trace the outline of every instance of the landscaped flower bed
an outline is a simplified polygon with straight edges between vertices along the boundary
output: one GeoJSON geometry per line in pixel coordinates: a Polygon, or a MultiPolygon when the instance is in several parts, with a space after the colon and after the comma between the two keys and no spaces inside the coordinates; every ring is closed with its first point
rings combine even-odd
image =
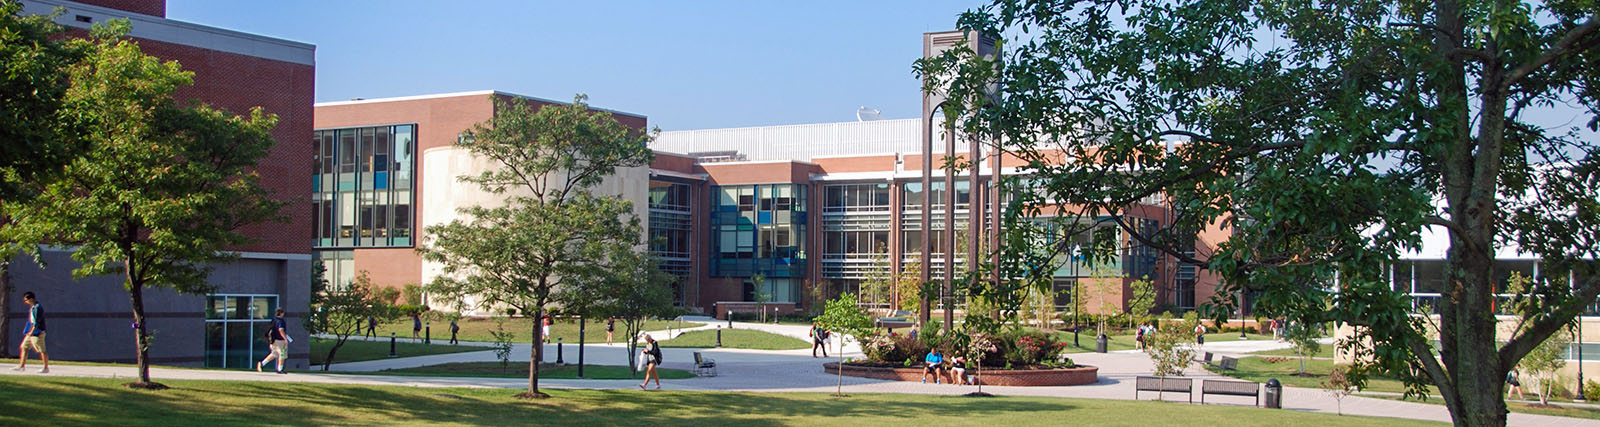
{"type": "MultiPolygon", "coordinates": [[[[942,355],[948,369],[950,364],[958,363],[965,367],[967,376],[977,375],[984,385],[1031,386],[1056,386],[1090,384],[1098,382],[1096,367],[1077,365],[1063,354],[1064,343],[1055,342],[1053,335],[1021,328],[1011,328],[995,336],[946,334],[933,324],[915,336],[874,333],[863,338],[863,352],[867,360],[845,363],[842,375],[901,381],[920,381],[923,377],[923,359],[935,350],[942,355]]],[[[826,363],[825,372],[841,374],[838,363],[826,363]]]]}
{"type": "MultiPolygon", "coordinates": [[[[1098,367],[1080,365],[1072,368],[1030,367],[1026,369],[996,370],[984,369],[981,373],[980,380],[984,385],[1007,386],[1065,386],[1098,383],[1098,367]]],[[[844,364],[842,375],[896,381],[919,381],[924,377],[922,368],[895,367],[880,363],[864,362],[844,364]]],[[[823,364],[826,374],[840,374],[837,361],[823,364]]],[[[968,376],[977,372],[971,370],[967,370],[968,376]]]]}

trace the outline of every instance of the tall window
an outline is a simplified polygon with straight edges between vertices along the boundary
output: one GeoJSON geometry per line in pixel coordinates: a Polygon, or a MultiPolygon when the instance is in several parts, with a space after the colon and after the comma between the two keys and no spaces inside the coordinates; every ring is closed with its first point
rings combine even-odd
{"type": "Polygon", "coordinates": [[[889,211],[890,185],[886,183],[863,183],[858,184],[829,185],[824,188],[824,213],[866,212],[889,211]]]}
{"type": "MultiPolygon", "coordinates": [[[[712,218],[714,260],[712,264],[712,275],[720,277],[747,277],[759,273],[769,278],[804,277],[806,256],[806,219],[807,207],[806,186],[799,184],[766,184],[760,185],[718,186],[711,189],[714,196],[712,218]]],[[[794,296],[793,292],[783,291],[776,294],[794,296]]]]}
{"type": "Polygon", "coordinates": [[[374,127],[319,130],[314,132],[314,170],[312,203],[314,248],[369,247],[412,247],[414,204],[412,180],[414,167],[415,125],[394,125],[374,127]]]}

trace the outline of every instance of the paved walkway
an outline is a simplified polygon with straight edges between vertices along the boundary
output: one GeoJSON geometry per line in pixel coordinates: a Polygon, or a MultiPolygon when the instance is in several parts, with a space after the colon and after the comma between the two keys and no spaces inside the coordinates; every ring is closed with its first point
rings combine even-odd
{"type": "MultiPolygon", "coordinates": [[[[663,389],[682,390],[757,392],[833,392],[840,378],[823,372],[820,359],[812,358],[808,350],[766,351],[727,349],[686,349],[664,348],[664,367],[691,370],[692,352],[699,351],[719,364],[720,376],[662,381],[663,389]]],[[[196,379],[434,387],[526,387],[526,379],[408,377],[399,376],[302,373],[282,375],[235,371],[152,368],[152,376],[161,379],[196,379]]],[[[1071,355],[1075,362],[1100,368],[1098,384],[1067,387],[1014,387],[984,386],[984,391],[1000,395],[1062,397],[1128,400],[1134,398],[1133,378],[1151,371],[1150,359],[1139,352],[1115,352],[1106,354],[1082,353],[1071,355]]],[[[1449,422],[1449,414],[1443,405],[1353,396],[1342,399],[1344,414],[1394,417],[1449,422]]],[[[843,377],[843,389],[849,393],[965,394],[976,387],[899,382],[843,377]]],[[[496,360],[490,351],[335,364],[335,369],[370,371],[452,362],[496,360]]],[[[1339,403],[1323,390],[1285,387],[1283,403],[1286,410],[1335,413],[1339,403]]],[[[49,375],[126,378],[135,375],[134,367],[56,366],[49,375]]],[[[541,379],[541,388],[631,389],[639,384],[634,380],[571,380],[541,379]]],[[[1512,426],[1600,426],[1600,421],[1513,413],[1509,419],[1512,426]]],[[[585,363],[624,366],[628,357],[626,347],[615,345],[593,345],[586,349],[585,363]]],[[[735,328],[759,329],[804,338],[805,326],[735,323],[735,328]]],[[[1207,343],[1206,349],[1221,353],[1225,348],[1240,351],[1278,344],[1254,340],[1245,344],[1207,343]]],[[[1207,397],[1208,404],[1253,405],[1253,397],[1207,397]]],[[[1192,378],[1223,378],[1193,366],[1186,373],[1192,378]]],[[[531,347],[523,344],[514,350],[513,360],[527,360],[531,347]]],[[[566,348],[565,361],[576,363],[576,348],[566,348]]],[[[23,373],[0,369],[0,375],[40,375],[31,371],[23,373]]],[[[846,350],[845,357],[860,357],[853,347],[846,350]]],[[[1188,400],[1170,392],[1165,400],[1188,400]]],[[[547,360],[554,360],[554,346],[548,346],[547,360]]],[[[1140,393],[1140,399],[1154,399],[1150,393],[1140,393]]]]}

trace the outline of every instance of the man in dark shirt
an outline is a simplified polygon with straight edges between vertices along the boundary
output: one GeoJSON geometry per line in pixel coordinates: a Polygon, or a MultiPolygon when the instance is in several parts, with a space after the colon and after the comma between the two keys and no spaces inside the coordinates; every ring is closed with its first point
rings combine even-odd
{"type": "Polygon", "coordinates": [[[17,371],[24,371],[28,355],[27,349],[31,348],[38,352],[43,363],[43,367],[39,372],[43,374],[49,373],[49,367],[48,356],[45,349],[45,335],[46,327],[44,313],[34,294],[30,291],[23,294],[23,302],[30,306],[27,323],[24,328],[24,337],[19,348],[20,364],[12,370],[17,371]]]}
{"type": "Polygon", "coordinates": [[[285,374],[284,367],[288,354],[289,335],[287,333],[287,323],[284,317],[285,313],[284,309],[280,307],[275,310],[275,316],[272,320],[268,334],[270,354],[256,365],[257,372],[261,371],[262,367],[266,362],[276,359],[276,373],[285,374]]]}

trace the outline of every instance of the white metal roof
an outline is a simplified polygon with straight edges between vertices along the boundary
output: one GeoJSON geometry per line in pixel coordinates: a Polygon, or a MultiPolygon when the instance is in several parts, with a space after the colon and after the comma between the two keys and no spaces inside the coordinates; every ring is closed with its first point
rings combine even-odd
{"type": "MultiPolygon", "coordinates": [[[[773,160],[809,161],[819,157],[899,153],[919,154],[922,150],[921,119],[903,119],[735,128],[692,130],[662,132],[651,145],[651,149],[676,153],[693,153],[727,151],[737,151],[750,161],[773,160]]],[[[945,144],[941,139],[935,139],[934,153],[943,153],[945,144]]],[[[969,149],[966,142],[958,140],[956,152],[965,152],[969,149]]],[[[942,132],[934,135],[942,139],[942,132]]]]}

